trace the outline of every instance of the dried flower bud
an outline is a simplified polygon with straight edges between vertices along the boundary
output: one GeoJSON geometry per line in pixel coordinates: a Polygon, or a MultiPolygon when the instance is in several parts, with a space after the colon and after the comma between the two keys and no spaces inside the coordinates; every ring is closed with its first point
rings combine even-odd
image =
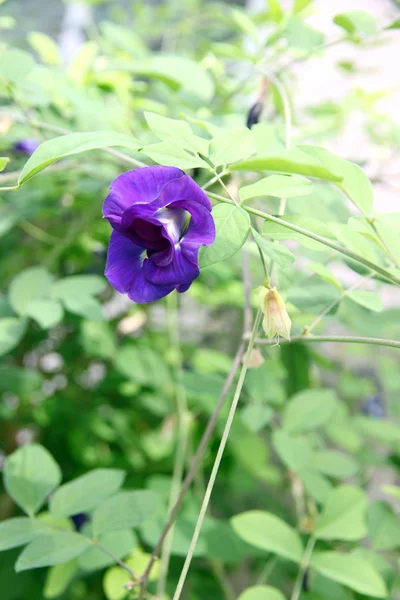
{"type": "Polygon", "coordinates": [[[250,129],[256,124],[259,122],[264,107],[263,102],[259,101],[258,101],[251,107],[248,113],[246,121],[246,126],[250,129]]]}
{"type": "Polygon", "coordinates": [[[9,132],[13,124],[13,120],[9,117],[5,116],[0,116],[0,134],[5,135],[9,132]]]}
{"type": "Polygon", "coordinates": [[[260,287],[260,302],[261,308],[264,314],[263,324],[263,328],[269,339],[271,339],[276,336],[290,340],[291,320],[287,312],[285,304],[282,298],[275,287],[272,288],[260,287]]]}
{"type": "Polygon", "coordinates": [[[263,357],[259,349],[255,348],[253,348],[251,352],[250,357],[248,363],[248,367],[249,369],[253,368],[257,368],[263,364],[265,362],[263,357]]]}

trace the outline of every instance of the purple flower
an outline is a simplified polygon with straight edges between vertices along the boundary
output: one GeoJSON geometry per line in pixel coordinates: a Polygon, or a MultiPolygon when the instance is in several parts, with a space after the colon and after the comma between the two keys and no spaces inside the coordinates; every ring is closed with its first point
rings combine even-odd
{"type": "Polygon", "coordinates": [[[199,275],[198,254],[201,245],[211,245],[215,238],[215,227],[211,213],[211,204],[206,194],[189,176],[176,167],[158,166],[150,166],[127,172],[116,178],[110,186],[111,192],[106,198],[103,208],[103,216],[108,219],[113,229],[108,250],[105,274],[110,283],[117,291],[127,294],[134,301],[140,303],[150,302],[164,297],[175,289],[179,292],[185,292],[199,275]]]}
{"type": "Polygon", "coordinates": [[[13,147],[14,151],[30,155],[35,151],[40,144],[38,141],[32,138],[25,138],[27,139],[23,139],[16,142],[15,143],[13,147]]]}

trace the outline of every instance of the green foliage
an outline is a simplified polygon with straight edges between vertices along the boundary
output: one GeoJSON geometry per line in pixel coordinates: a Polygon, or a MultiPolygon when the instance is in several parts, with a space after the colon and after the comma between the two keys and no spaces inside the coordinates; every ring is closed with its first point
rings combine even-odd
{"type": "Polygon", "coordinates": [[[47,450],[39,445],[34,445],[30,447],[24,446],[17,450],[8,457],[4,473],[4,481],[7,491],[16,503],[29,515],[35,514],[42,505],[49,493],[57,487],[61,480],[61,472],[59,467],[47,450]]]}
{"type": "Polygon", "coordinates": [[[203,248],[200,255],[200,267],[206,267],[215,263],[228,259],[238,251],[242,247],[246,240],[250,229],[250,220],[248,215],[244,210],[239,207],[222,204],[218,204],[212,212],[216,228],[216,238],[213,244],[209,247],[203,248]]]}
{"type": "Polygon", "coordinates": [[[87,511],[97,506],[106,498],[119,490],[123,482],[125,475],[123,471],[108,469],[96,469],[58,488],[51,498],[50,503],[50,512],[56,517],[66,517],[87,511]]]}
{"type": "Polygon", "coordinates": [[[232,517],[232,526],[239,536],[248,543],[268,552],[272,552],[278,555],[296,562],[300,562],[303,552],[302,541],[293,528],[283,521],[274,515],[263,511],[249,511],[232,517]]]}
{"type": "Polygon", "coordinates": [[[353,554],[347,554],[336,552],[319,552],[314,555],[311,562],[311,566],[318,572],[333,580],[343,584],[362,594],[379,598],[383,598],[387,596],[387,590],[384,582],[378,571],[367,561],[353,554]]]}
{"type": "Polygon", "coordinates": [[[145,597],[163,600],[354,600],[397,597],[400,526],[397,512],[400,445],[398,368],[400,255],[400,213],[382,202],[383,195],[396,189],[395,173],[400,129],[397,114],[388,112],[391,89],[383,86],[378,72],[361,66],[383,45],[396,39],[400,19],[388,13],[386,23],[349,2],[346,12],[334,16],[332,38],[311,24],[315,10],[328,26],[331,16],[313,0],[269,0],[251,12],[245,3],[187,1],[115,3],[86,0],[85,40],[70,57],[57,44],[66,20],[60,11],[56,28],[40,2],[17,29],[15,3],[0,3],[3,38],[0,50],[1,109],[0,120],[0,429],[3,487],[0,492],[0,599],[138,600],[140,583],[160,539],[184,477],[195,475],[144,587],[145,597]],[[154,164],[175,166],[186,171],[209,196],[216,229],[216,242],[199,250],[200,275],[184,294],[139,307],[113,290],[103,276],[110,229],[100,209],[111,182],[122,172],[154,164]],[[277,287],[292,322],[292,340],[267,340],[260,328],[254,349],[244,358],[259,301],[257,287],[277,287]],[[239,402],[196,546],[190,545],[233,395],[239,402]],[[193,558],[181,598],[174,597],[184,560],[193,549],[193,558]],[[17,150],[16,142],[31,138],[40,144],[30,157],[17,150]],[[339,64],[325,59],[338,43],[344,52],[339,64]],[[209,438],[199,462],[192,463],[204,431],[209,438]],[[326,76],[323,82],[313,80],[316,56],[326,76]],[[306,90],[300,63],[304,63],[314,91],[306,90]],[[362,144],[352,144],[355,121],[362,144]]]}

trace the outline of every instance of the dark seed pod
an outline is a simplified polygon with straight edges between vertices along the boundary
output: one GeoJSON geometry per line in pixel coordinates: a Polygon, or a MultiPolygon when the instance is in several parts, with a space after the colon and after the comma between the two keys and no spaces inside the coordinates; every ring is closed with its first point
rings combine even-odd
{"type": "Polygon", "coordinates": [[[259,101],[258,101],[251,107],[248,113],[247,117],[246,126],[250,129],[256,124],[258,123],[263,109],[263,103],[259,101]]]}
{"type": "Polygon", "coordinates": [[[303,577],[302,585],[302,589],[303,591],[308,592],[309,590],[309,572],[310,571],[306,570],[303,577]]]}

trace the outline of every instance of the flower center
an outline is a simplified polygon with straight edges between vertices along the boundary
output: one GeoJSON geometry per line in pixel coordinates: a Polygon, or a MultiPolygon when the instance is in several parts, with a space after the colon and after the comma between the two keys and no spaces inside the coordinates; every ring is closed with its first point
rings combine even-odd
{"type": "Polygon", "coordinates": [[[156,213],[156,217],[162,224],[172,244],[175,244],[181,240],[188,227],[191,216],[190,213],[182,208],[176,207],[171,207],[167,206],[156,213]]]}

